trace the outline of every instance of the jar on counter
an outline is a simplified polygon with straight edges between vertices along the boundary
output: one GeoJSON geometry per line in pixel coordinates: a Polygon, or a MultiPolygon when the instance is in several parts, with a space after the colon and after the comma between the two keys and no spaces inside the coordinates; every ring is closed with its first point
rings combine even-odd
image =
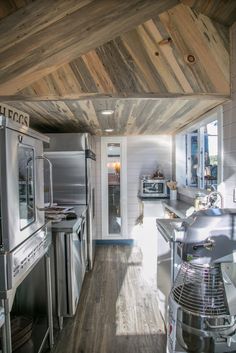
{"type": "Polygon", "coordinates": [[[206,195],[204,193],[198,192],[198,194],[197,192],[195,196],[194,205],[195,211],[202,210],[200,209],[205,209],[206,203],[206,195]]]}

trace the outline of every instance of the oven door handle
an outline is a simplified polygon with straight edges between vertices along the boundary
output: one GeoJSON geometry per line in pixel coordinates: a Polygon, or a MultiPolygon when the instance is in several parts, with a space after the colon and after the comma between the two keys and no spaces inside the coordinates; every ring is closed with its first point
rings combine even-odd
{"type": "Polygon", "coordinates": [[[77,235],[80,243],[81,243],[82,239],[81,235],[82,231],[82,229],[83,228],[79,227],[76,232],[77,235]]]}
{"type": "Polygon", "coordinates": [[[41,156],[37,156],[36,159],[39,160],[43,160],[47,162],[49,166],[49,206],[45,208],[37,208],[41,211],[44,211],[45,209],[53,207],[53,185],[52,168],[52,164],[50,160],[46,157],[43,155],[41,156]]]}
{"type": "Polygon", "coordinates": [[[85,229],[85,227],[86,217],[82,216],[81,218],[82,218],[81,226],[82,238],[84,240],[86,240],[85,229]]]}

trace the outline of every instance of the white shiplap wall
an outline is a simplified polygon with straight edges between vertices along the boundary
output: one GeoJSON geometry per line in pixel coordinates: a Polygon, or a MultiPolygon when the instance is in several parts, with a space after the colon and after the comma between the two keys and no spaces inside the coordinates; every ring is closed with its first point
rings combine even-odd
{"type": "Polygon", "coordinates": [[[223,146],[224,150],[223,155],[223,181],[224,179],[223,188],[225,202],[223,206],[236,208],[236,203],[233,203],[233,190],[236,186],[236,22],[232,28],[232,52],[231,67],[232,89],[232,101],[231,101],[223,106],[223,146]]]}
{"type": "Polygon", "coordinates": [[[127,177],[128,199],[128,236],[132,238],[136,237],[137,227],[134,225],[140,213],[140,204],[137,196],[140,184],[140,176],[152,174],[157,168],[160,168],[168,179],[171,178],[172,168],[172,140],[171,136],[158,135],[156,136],[133,136],[127,137],[127,177]]]}
{"type": "MultiPolygon", "coordinates": [[[[167,178],[171,178],[172,166],[171,160],[172,156],[172,140],[171,136],[156,135],[158,136],[127,136],[127,173],[128,223],[128,231],[127,238],[135,238],[137,232],[137,228],[135,225],[136,220],[140,214],[140,205],[137,196],[139,189],[140,176],[143,175],[152,174],[158,167],[161,168],[167,178]]],[[[102,229],[101,224],[102,216],[101,193],[101,138],[96,136],[96,153],[97,157],[96,178],[97,181],[96,186],[96,202],[97,238],[102,240],[102,229]]]]}

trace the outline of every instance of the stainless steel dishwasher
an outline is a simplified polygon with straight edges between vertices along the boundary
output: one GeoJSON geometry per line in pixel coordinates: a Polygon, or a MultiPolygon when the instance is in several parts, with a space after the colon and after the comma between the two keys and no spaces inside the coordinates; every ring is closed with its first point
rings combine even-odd
{"type": "Polygon", "coordinates": [[[61,330],[63,326],[63,317],[70,317],[74,315],[76,311],[81,291],[83,281],[87,265],[87,253],[86,246],[87,242],[86,225],[86,207],[84,207],[85,212],[83,212],[77,219],[61,221],[63,222],[53,224],[52,229],[54,252],[54,269],[53,277],[55,277],[55,286],[54,293],[56,297],[56,305],[55,309],[59,324],[61,330]]]}

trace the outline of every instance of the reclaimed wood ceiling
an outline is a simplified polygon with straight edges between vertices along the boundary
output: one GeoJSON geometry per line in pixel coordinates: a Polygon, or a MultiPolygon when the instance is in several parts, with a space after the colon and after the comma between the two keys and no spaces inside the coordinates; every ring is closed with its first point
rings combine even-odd
{"type": "MultiPolygon", "coordinates": [[[[26,88],[17,92],[18,99],[37,99],[44,100],[80,98],[86,95],[90,96],[105,94],[109,96],[120,96],[131,97],[135,95],[140,96],[144,94],[158,95],[162,93],[214,93],[228,96],[230,92],[229,83],[229,39],[228,30],[223,26],[217,26],[207,17],[201,14],[197,15],[188,7],[183,5],[179,5],[145,22],[141,25],[79,57],[42,78],[26,88]]],[[[2,85],[4,91],[7,95],[6,85],[2,85]]]]}
{"type": "Polygon", "coordinates": [[[115,130],[108,135],[129,135],[152,134],[172,134],[185,126],[192,121],[196,119],[202,114],[221,103],[219,100],[209,99],[200,100],[196,98],[174,100],[169,98],[155,99],[118,99],[112,98],[106,99],[83,100],[76,101],[72,100],[63,102],[59,101],[29,102],[8,102],[13,106],[29,113],[31,117],[31,126],[43,132],[89,132],[100,136],[109,134],[104,130],[109,129],[115,130]],[[110,109],[114,110],[114,114],[105,117],[101,112],[105,109],[110,109]]]}
{"type": "Polygon", "coordinates": [[[222,7],[222,20],[214,21],[200,12],[206,13],[213,18],[217,17],[212,1],[207,1],[208,7],[201,1],[181,0],[189,6],[181,5],[178,0],[159,1],[147,0],[84,0],[79,2],[75,0],[60,0],[49,2],[45,0],[28,1],[6,0],[0,3],[0,85],[0,100],[25,111],[31,115],[32,126],[42,131],[89,131],[94,134],[105,135],[105,128],[113,128],[116,135],[141,134],[174,133],[204,113],[224,102],[230,95],[229,60],[229,28],[217,22],[230,25],[232,21],[230,14],[234,9],[233,2],[229,1],[231,12],[223,10],[224,0],[216,2],[222,7]],[[101,110],[110,107],[115,110],[114,116],[105,118],[101,116],[101,110]]]}

